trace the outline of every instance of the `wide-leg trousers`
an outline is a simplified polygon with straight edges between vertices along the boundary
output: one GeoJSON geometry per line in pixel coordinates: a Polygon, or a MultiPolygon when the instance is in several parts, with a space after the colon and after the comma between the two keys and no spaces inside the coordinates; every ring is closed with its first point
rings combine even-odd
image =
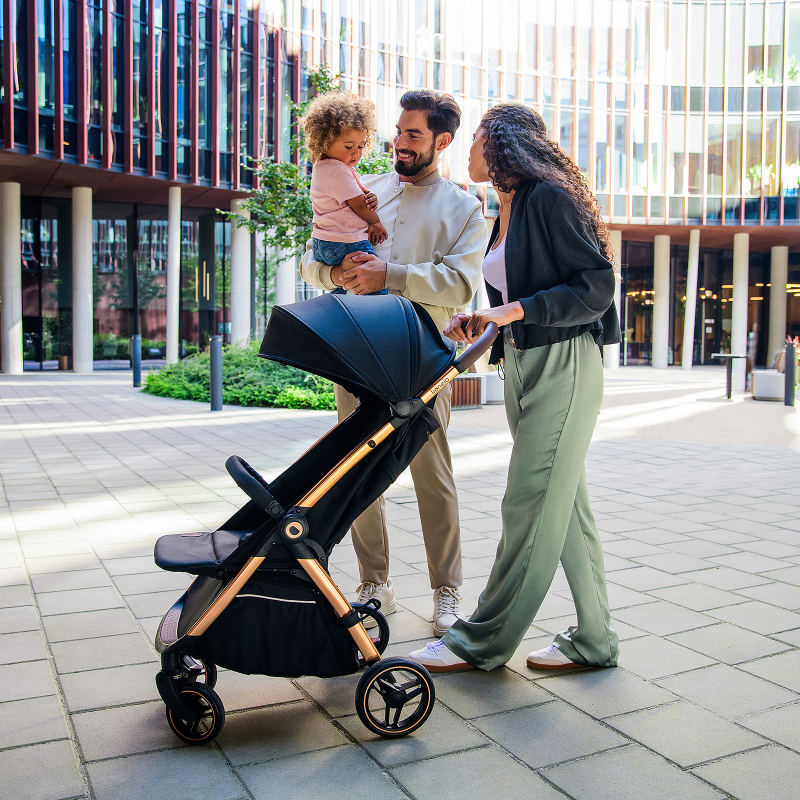
{"type": "Polygon", "coordinates": [[[503,532],[488,582],[469,621],[459,620],[442,639],[449,649],[473,665],[488,670],[506,663],[520,644],[543,601],[561,561],[576,605],[577,624],[556,636],[555,643],[568,659],[583,665],[615,666],[618,652],[618,636],[611,626],[601,545],[590,506],[584,464],[602,400],[603,372],[599,349],[589,333],[561,343],[521,351],[513,348],[506,332],[504,356],[506,410],[513,441],[506,492],[502,504],[503,532]]]}
{"type": "MultiPolygon", "coordinates": [[[[458,502],[449,446],[446,434],[451,412],[451,388],[449,384],[439,392],[433,411],[440,425],[410,463],[410,469],[417,499],[432,590],[443,586],[458,587],[462,584],[462,558],[458,502]]],[[[385,583],[389,575],[389,541],[384,497],[380,497],[354,521],[351,527],[353,544],[358,559],[361,580],[378,584],[385,583]]],[[[338,416],[340,421],[354,411],[358,404],[357,398],[335,384],[335,393],[338,416]]]]}

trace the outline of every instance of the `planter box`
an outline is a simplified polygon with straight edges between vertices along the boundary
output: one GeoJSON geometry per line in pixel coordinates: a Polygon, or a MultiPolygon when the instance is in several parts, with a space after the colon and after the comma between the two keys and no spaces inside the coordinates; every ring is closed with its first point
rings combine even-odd
{"type": "Polygon", "coordinates": [[[785,391],[785,375],[774,370],[752,371],[752,392],[754,399],[758,400],[775,401],[783,402],[785,391]]]}
{"type": "Polygon", "coordinates": [[[460,375],[455,378],[452,383],[452,398],[451,405],[452,409],[478,408],[482,403],[483,390],[482,392],[483,376],[468,373],[464,375],[460,375]]]}

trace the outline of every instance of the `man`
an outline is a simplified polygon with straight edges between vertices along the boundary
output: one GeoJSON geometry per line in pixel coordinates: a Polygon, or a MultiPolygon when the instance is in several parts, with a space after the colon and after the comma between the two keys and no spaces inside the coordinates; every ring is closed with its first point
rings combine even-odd
{"type": "MultiPolygon", "coordinates": [[[[385,289],[422,305],[442,331],[455,311],[470,303],[481,277],[481,265],[487,241],[487,227],[478,200],[439,175],[438,159],[451,142],[460,124],[460,109],[451,96],[426,89],[404,93],[394,143],[395,173],[362,177],[364,187],[377,196],[377,210],[389,239],[375,247],[376,255],[358,253],[347,257],[340,265],[332,267],[314,261],[311,250],[305,254],[300,269],[303,279],[318,288],[333,291],[338,287],[362,295],[385,289]]],[[[462,571],[458,503],[446,431],[450,416],[451,390],[449,385],[437,395],[434,412],[441,426],[430,438],[410,465],[416,493],[434,598],[433,634],[441,637],[458,618],[462,571]]],[[[359,562],[361,583],[357,590],[358,603],[374,597],[380,600],[383,613],[392,614],[397,608],[389,572],[388,537],[384,498],[380,498],[352,524],[352,539],[359,562]]],[[[347,417],[357,406],[357,399],[336,385],[335,389],[339,419],[347,417]]]]}

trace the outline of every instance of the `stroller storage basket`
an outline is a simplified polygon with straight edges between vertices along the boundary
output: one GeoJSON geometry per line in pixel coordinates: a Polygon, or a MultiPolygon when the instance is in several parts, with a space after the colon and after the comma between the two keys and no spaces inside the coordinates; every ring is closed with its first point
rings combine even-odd
{"type": "Polygon", "coordinates": [[[330,677],[355,673],[359,667],[356,647],[348,631],[316,588],[289,576],[277,575],[268,579],[259,578],[248,582],[198,643],[210,660],[220,666],[245,674],[260,674],[291,678],[307,675],[330,677]]]}

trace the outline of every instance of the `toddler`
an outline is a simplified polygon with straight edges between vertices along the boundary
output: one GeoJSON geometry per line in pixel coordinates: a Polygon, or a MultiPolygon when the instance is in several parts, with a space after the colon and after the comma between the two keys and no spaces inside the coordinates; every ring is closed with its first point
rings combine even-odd
{"type": "MultiPolygon", "coordinates": [[[[310,192],[313,211],[313,253],[315,260],[331,266],[338,266],[347,254],[358,252],[375,254],[374,245],[382,242],[388,237],[378,215],[370,206],[367,190],[363,187],[354,168],[366,149],[371,145],[376,123],[374,102],[354,94],[343,92],[329,92],[315,97],[300,122],[306,137],[306,146],[313,162],[310,192]]],[[[373,294],[386,294],[386,289],[373,294]]]]}

